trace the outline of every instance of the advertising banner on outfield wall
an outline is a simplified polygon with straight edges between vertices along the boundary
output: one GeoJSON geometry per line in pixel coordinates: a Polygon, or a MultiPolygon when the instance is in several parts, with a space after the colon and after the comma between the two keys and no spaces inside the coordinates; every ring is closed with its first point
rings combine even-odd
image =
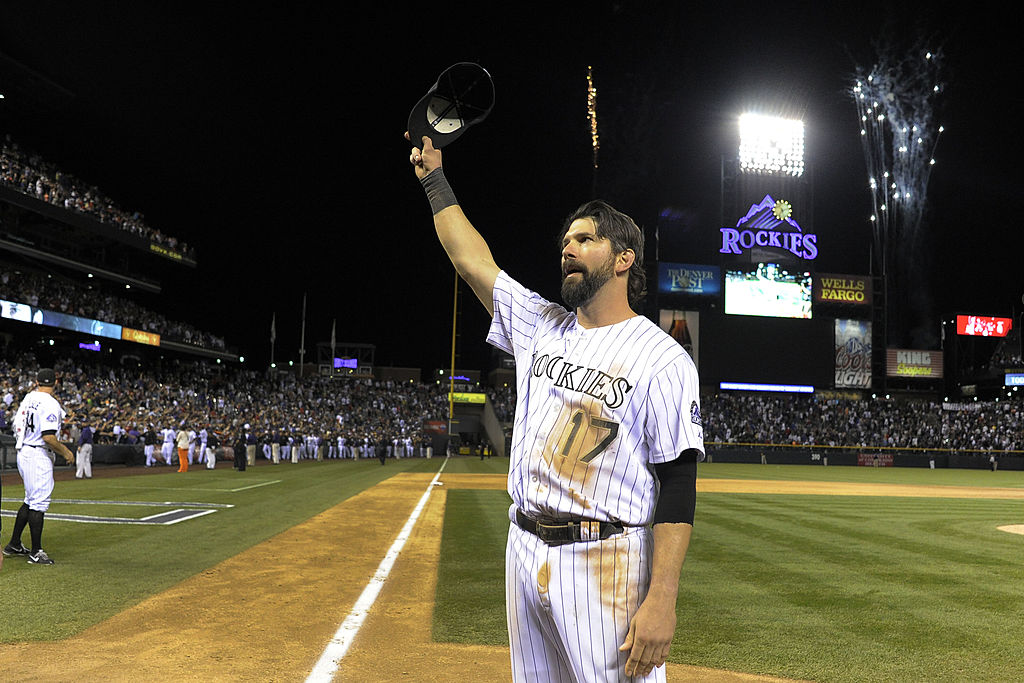
{"type": "Polygon", "coordinates": [[[448,427],[446,422],[439,420],[424,420],[422,423],[422,429],[426,434],[441,435],[445,435],[448,431],[448,427]]]}
{"type": "Polygon", "coordinates": [[[685,350],[689,353],[699,370],[699,312],[662,309],[659,315],[659,326],[683,346],[685,350]]]}
{"type": "Polygon", "coordinates": [[[815,303],[830,304],[853,305],[858,306],[871,304],[871,279],[865,276],[819,273],[814,281],[813,290],[813,299],[815,303]]]}
{"type": "Polygon", "coordinates": [[[938,379],[943,378],[943,352],[932,350],[887,349],[887,376],[903,378],[938,379]]]}
{"type": "Polygon", "coordinates": [[[871,358],[872,354],[871,321],[835,319],[835,388],[871,388],[871,358]]]}
{"type": "Polygon", "coordinates": [[[893,455],[890,453],[858,453],[858,466],[864,466],[889,467],[893,466],[893,455]]]}

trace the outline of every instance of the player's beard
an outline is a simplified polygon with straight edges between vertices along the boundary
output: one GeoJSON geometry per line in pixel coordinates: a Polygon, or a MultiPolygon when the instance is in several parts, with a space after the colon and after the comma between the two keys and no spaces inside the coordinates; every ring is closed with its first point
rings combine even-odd
{"type": "Polygon", "coordinates": [[[589,303],[604,284],[611,280],[614,275],[614,264],[615,258],[613,254],[605,264],[595,271],[590,270],[584,266],[579,278],[568,279],[569,275],[563,275],[561,287],[561,297],[570,310],[574,310],[589,303]]]}

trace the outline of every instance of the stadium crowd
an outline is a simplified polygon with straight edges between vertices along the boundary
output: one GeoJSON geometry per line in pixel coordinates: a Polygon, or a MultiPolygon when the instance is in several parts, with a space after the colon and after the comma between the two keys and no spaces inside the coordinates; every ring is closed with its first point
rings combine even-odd
{"type": "Polygon", "coordinates": [[[1024,412],[1019,402],[1010,401],[946,404],[922,400],[847,400],[788,395],[771,396],[738,394],[719,394],[705,399],[702,407],[706,442],[908,448],[947,450],[1019,450],[1023,448],[1024,412]]]}
{"type": "MultiPolygon", "coordinates": [[[[96,443],[137,443],[146,430],[206,431],[216,434],[226,446],[247,438],[270,458],[270,446],[275,442],[285,447],[293,445],[309,455],[312,438],[325,446],[325,457],[353,456],[352,445],[394,446],[396,455],[419,455],[429,435],[424,431],[425,422],[447,420],[447,392],[438,385],[384,382],[363,379],[339,381],[318,377],[299,379],[288,373],[265,374],[201,362],[170,363],[159,371],[63,360],[54,365],[61,382],[57,393],[68,416],[63,437],[73,441],[74,431],[88,425],[96,435],[96,443]]],[[[0,395],[0,429],[9,433],[11,420],[23,396],[31,389],[38,364],[30,353],[9,360],[0,358],[0,395]]]]}
{"type": "Polygon", "coordinates": [[[169,339],[201,347],[223,350],[226,345],[224,339],[183,322],[172,321],[126,298],[98,292],[75,283],[47,274],[28,272],[24,269],[0,262],[0,300],[27,304],[32,307],[118,324],[147,332],[155,333],[169,339]]]}
{"type": "Polygon", "coordinates": [[[101,222],[118,228],[132,235],[160,244],[194,259],[195,253],[185,242],[164,234],[147,224],[142,214],[122,208],[98,189],[59,169],[51,163],[45,161],[36,154],[25,150],[7,134],[0,145],[0,182],[22,193],[53,205],[89,215],[101,222]]]}
{"type": "MultiPolygon", "coordinates": [[[[384,382],[365,379],[338,381],[320,377],[299,378],[289,373],[270,374],[202,362],[170,361],[158,369],[129,368],[67,358],[55,366],[61,377],[60,398],[69,415],[68,430],[90,425],[100,442],[134,442],[148,429],[207,430],[233,442],[246,436],[269,457],[270,444],[307,444],[312,436],[327,444],[327,456],[351,455],[352,444],[393,444],[397,453],[420,455],[429,438],[424,425],[447,420],[447,388],[437,384],[384,382]]],[[[782,395],[775,396],[723,393],[703,397],[703,412],[706,443],[735,444],[818,445],[875,448],[916,448],[946,451],[1024,449],[1024,410],[1019,401],[946,404],[920,400],[858,400],[782,395]]],[[[31,388],[37,363],[29,352],[11,359],[0,359],[0,430],[9,430],[9,423],[23,395],[31,388]]],[[[515,394],[513,386],[487,390],[500,421],[509,424],[514,416],[515,394]]]]}

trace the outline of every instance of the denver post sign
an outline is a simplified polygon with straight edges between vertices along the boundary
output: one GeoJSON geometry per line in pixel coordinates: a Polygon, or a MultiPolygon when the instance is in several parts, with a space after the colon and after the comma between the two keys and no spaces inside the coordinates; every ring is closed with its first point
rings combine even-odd
{"type": "Polygon", "coordinates": [[[665,262],[659,262],[658,267],[658,280],[659,292],[666,294],[684,294],[694,296],[719,296],[721,289],[721,278],[719,266],[684,264],[665,262]]]}

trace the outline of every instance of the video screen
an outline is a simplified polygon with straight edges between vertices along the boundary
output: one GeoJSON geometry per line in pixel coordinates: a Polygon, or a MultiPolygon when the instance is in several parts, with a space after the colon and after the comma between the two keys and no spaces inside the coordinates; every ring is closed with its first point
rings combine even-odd
{"type": "Polygon", "coordinates": [[[752,270],[727,270],[725,281],[725,314],[804,319],[812,319],[812,275],[807,271],[792,271],[778,264],[760,263],[752,270]]]}
{"type": "Polygon", "coordinates": [[[965,315],[957,315],[957,334],[962,335],[975,336],[1006,337],[1012,329],[1013,318],[1004,318],[987,316],[965,315]]]}

